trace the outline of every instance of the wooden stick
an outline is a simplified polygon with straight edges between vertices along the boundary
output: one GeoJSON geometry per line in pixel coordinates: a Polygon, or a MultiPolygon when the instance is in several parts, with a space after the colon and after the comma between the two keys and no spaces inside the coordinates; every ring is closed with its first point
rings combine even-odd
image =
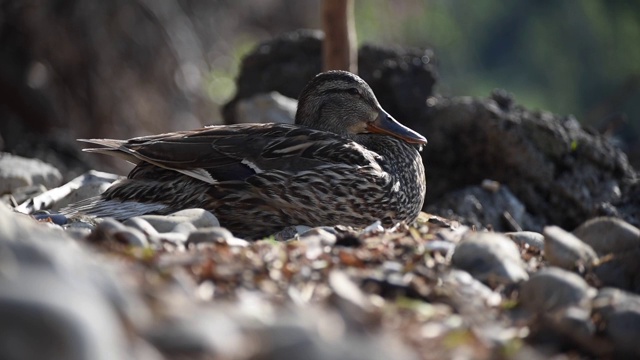
{"type": "Polygon", "coordinates": [[[353,12],[354,4],[354,0],[324,0],[322,4],[322,21],[325,38],[323,44],[323,67],[324,71],[331,70],[346,70],[357,74],[357,52],[356,35],[353,12]]]}

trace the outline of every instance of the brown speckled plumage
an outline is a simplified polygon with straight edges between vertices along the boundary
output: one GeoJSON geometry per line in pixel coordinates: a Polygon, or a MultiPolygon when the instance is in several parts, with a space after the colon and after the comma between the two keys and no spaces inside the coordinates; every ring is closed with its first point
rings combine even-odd
{"type": "Polygon", "coordinates": [[[84,140],[105,147],[85,150],[118,156],[137,164],[126,179],[111,186],[99,199],[80,206],[75,210],[101,217],[109,216],[122,219],[146,213],[166,214],[186,208],[199,207],[212,211],[223,225],[237,236],[255,239],[272,234],[289,225],[319,226],[340,224],[361,227],[380,219],[386,227],[402,220],[413,221],[420,211],[425,193],[424,169],[417,147],[427,142],[422,136],[399,124],[382,109],[368,85],[357,76],[344,71],[332,71],[317,75],[306,87],[300,97],[295,125],[277,124],[244,124],[221,126],[136,138],[124,141],[104,139],[84,140]]]}

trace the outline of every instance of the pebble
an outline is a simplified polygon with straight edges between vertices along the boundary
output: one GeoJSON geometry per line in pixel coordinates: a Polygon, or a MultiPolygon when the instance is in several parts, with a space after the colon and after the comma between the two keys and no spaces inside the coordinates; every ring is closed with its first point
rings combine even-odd
{"type": "Polygon", "coordinates": [[[233,240],[234,238],[233,234],[225,228],[219,227],[210,227],[208,228],[197,229],[190,233],[186,242],[187,246],[191,244],[195,245],[203,243],[207,243],[228,242],[233,240]]]}
{"type": "Polygon", "coordinates": [[[512,232],[504,233],[504,235],[510,238],[520,246],[528,245],[531,248],[541,251],[544,249],[544,236],[538,232],[526,231],[520,231],[518,232],[512,232]]]}
{"type": "Polygon", "coordinates": [[[592,248],[570,233],[557,226],[548,226],[543,229],[544,241],[544,255],[551,265],[557,266],[565,269],[572,270],[583,266],[590,268],[597,262],[598,256],[592,248]]]}
{"type": "Polygon", "coordinates": [[[117,241],[123,244],[138,247],[146,247],[150,245],[146,235],[141,231],[135,228],[127,226],[112,218],[105,218],[99,222],[94,231],[90,236],[89,239],[93,241],[99,242],[113,240],[117,241]]]}
{"type": "Polygon", "coordinates": [[[178,232],[161,232],[150,241],[155,244],[161,244],[162,242],[166,242],[180,247],[185,246],[189,235],[184,233],[178,232]]]}
{"type": "Polygon", "coordinates": [[[196,226],[189,222],[184,222],[177,224],[171,231],[171,232],[180,233],[188,236],[192,232],[197,230],[196,226]]]}
{"type": "Polygon", "coordinates": [[[61,359],[90,359],[135,358],[127,333],[133,327],[143,326],[149,314],[148,310],[134,292],[124,292],[110,267],[92,261],[95,256],[70,238],[65,231],[50,228],[26,216],[12,212],[4,206],[0,205],[0,279],[0,306],[2,313],[0,324],[0,334],[10,335],[11,342],[4,342],[0,349],[0,359],[30,358],[35,359],[51,358],[52,354],[61,359]]]}
{"type": "Polygon", "coordinates": [[[297,100],[284,96],[277,92],[273,91],[265,94],[259,94],[243,100],[239,101],[236,106],[236,123],[284,123],[293,124],[297,107],[297,100]]]}
{"type": "Polygon", "coordinates": [[[617,350],[621,352],[621,357],[640,357],[640,296],[613,288],[602,288],[593,301],[594,313],[601,319],[604,331],[607,337],[613,341],[617,350]]]}
{"type": "Polygon", "coordinates": [[[169,215],[144,215],[137,217],[146,221],[154,227],[160,233],[172,231],[178,224],[185,222],[189,222],[197,228],[217,227],[220,226],[218,219],[210,212],[203,209],[196,208],[192,209],[187,209],[176,212],[169,215]]]}
{"type": "Polygon", "coordinates": [[[467,271],[475,278],[490,285],[495,283],[502,284],[516,283],[528,279],[528,275],[524,268],[524,264],[520,257],[520,253],[516,245],[508,238],[502,235],[496,233],[480,232],[469,232],[463,238],[461,242],[457,244],[451,259],[451,262],[454,267],[467,271]]]}
{"type": "Polygon", "coordinates": [[[631,249],[640,248],[640,229],[618,218],[606,217],[599,217],[588,220],[573,231],[574,235],[593,248],[597,254],[601,256],[609,254],[623,253],[631,249]]]}
{"type": "Polygon", "coordinates": [[[135,217],[126,220],[122,223],[125,225],[137,229],[141,231],[149,237],[153,237],[158,235],[158,231],[147,221],[139,217],[135,217]]]}
{"type": "Polygon", "coordinates": [[[95,171],[90,171],[83,175],[83,180],[79,187],[70,192],[68,195],[56,202],[52,209],[57,210],[61,209],[68,205],[76,203],[83,200],[98,196],[111,186],[115,178],[111,177],[107,174],[95,171]]]}
{"type": "Polygon", "coordinates": [[[562,328],[563,332],[570,334],[575,338],[587,339],[595,333],[595,326],[591,319],[591,312],[587,309],[577,306],[571,306],[559,312],[560,316],[556,319],[556,325],[562,328]]]}
{"type": "Polygon", "coordinates": [[[21,204],[29,199],[41,194],[48,190],[44,185],[40,184],[35,185],[31,185],[18,188],[12,191],[11,195],[12,195],[16,202],[16,203],[21,204]]]}
{"type": "Polygon", "coordinates": [[[123,231],[117,232],[113,235],[117,240],[127,245],[138,247],[149,247],[149,242],[147,238],[144,233],[139,230],[130,227],[126,227],[123,231]]]}
{"type": "Polygon", "coordinates": [[[0,153],[0,194],[13,192],[18,188],[36,185],[42,185],[47,188],[52,188],[61,184],[62,178],[60,171],[51,165],[37,159],[31,159],[5,153],[0,153]]]}
{"type": "Polygon", "coordinates": [[[543,314],[550,311],[564,310],[572,306],[577,306],[581,308],[589,309],[591,300],[595,294],[595,290],[588,285],[585,280],[577,274],[555,267],[550,267],[541,270],[532,275],[530,279],[522,283],[520,290],[520,302],[528,309],[536,313],[543,314]]]}
{"type": "Polygon", "coordinates": [[[502,300],[500,294],[493,291],[483,283],[475,279],[465,271],[452,269],[443,275],[442,280],[442,286],[456,305],[460,307],[467,306],[485,309],[489,307],[494,307],[499,305],[502,300]]]}
{"type": "Polygon", "coordinates": [[[299,235],[299,240],[305,242],[314,241],[318,241],[323,246],[332,246],[336,244],[337,238],[336,234],[328,231],[323,228],[313,228],[306,231],[299,235]]]}
{"type": "Polygon", "coordinates": [[[305,232],[299,237],[299,241],[306,245],[306,249],[305,254],[309,260],[314,260],[321,256],[324,252],[326,247],[335,245],[337,240],[337,236],[329,232],[319,228],[315,228],[305,232]]]}

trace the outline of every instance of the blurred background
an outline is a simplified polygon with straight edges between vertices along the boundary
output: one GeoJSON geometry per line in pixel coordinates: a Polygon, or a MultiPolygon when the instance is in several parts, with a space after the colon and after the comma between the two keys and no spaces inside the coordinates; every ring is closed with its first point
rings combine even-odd
{"type": "MultiPolygon", "coordinates": [[[[0,0],[0,149],[17,154],[47,159],[52,151],[68,154],[58,165],[73,168],[79,146],[72,139],[86,137],[108,137],[123,138],[222,123],[220,108],[233,97],[240,61],[261,42],[288,31],[303,28],[320,28],[320,0],[111,0],[0,0]]],[[[436,91],[445,96],[488,96],[493,89],[502,88],[513,94],[517,102],[531,109],[541,109],[560,114],[572,114],[585,125],[607,133],[626,152],[637,169],[640,161],[640,0],[570,0],[472,1],[454,0],[355,0],[355,18],[358,43],[434,49],[439,75],[436,91]]]]}

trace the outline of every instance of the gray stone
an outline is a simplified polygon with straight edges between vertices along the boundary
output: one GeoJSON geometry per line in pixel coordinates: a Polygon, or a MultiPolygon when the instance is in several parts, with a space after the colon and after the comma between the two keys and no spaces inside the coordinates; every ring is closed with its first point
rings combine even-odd
{"type": "Polygon", "coordinates": [[[30,159],[5,153],[0,153],[0,194],[12,192],[18,188],[27,186],[38,185],[42,185],[49,189],[57,186],[62,182],[62,176],[60,172],[52,166],[37,159],[30,159]]]}
{"type": "Polygon", "coordinates": [[[143,232],[133,227],[127,226],[112,218],[104,218],[98,224],[94,232],[90,235],[89,239],[93,241],[116,241],[126,245],[141,247],[147,247],[149,244],[147,237],[143,232]]]}
{"type": "Polygon", "coordinates": [[[116,175],[92,170],[80,176],[79,176],[63,185],[52,189],[29,199],[18,206],[16,210],[23,213],[33,213],[39,210],[50,209],[57,210],[69,203],[83,200],[87,197],[97,196],[101,190],[104,190],[107,186],[119,177],[116,175]]]}
{"type": "Polygon", "coordinates": [[[284,96],[277,92],[273,91],[268,93],[258,94],[246,99],[239,101],[236,106],[236,117],[235,119],[237,123],[284,123],[293,124],[297,107],[297,100],[284,96]]]}
{"type": "Polygon", "coordinates": [[[96,232],[100,232],[105,234],[109,236],[117,232],[123,231],[128,227],[120,222],[112,218],[101,218],[96,228],[96,232]]]}
{"type": "Polygon", "coordinates": [[[458,308],[464,307],[468,309],[473,308],[486,310],[498,306],[502,300],[500,295],[481,282],[477,280],[465,271],[455,269],[451,269],[442,275],[442,287],[456,306],[458,308]]]}
{"type": "Polygon", "coordinates": [[[468,272],[475,278],[490,285],[515,283],[528,279],[528,275],[524,269],[524,264],[521,259],[519,251],[516,245],[508,238],[502,235],[496,233],[480,232],[470,232],[465,235],[460,243],[456,247],[451,260],[452,265],[468,272]]]}
{"type": "Polygon", "coordinates": [[[192,224],[197,228],[216,227],[220,225],[216,217],[210,212],[203,209],[196,208],[192,209],[187,209],[176,212],[169,215],[145,215],[138,217],[146,221],[150,224],[159,232],[171,232],[179,223],[188,222],[192,224]]]}
{"type": "MultiPolygon", "coordinates": [[[[304,225],[291,225],[293,226],[288,226],[279,231],[273,235],[276,241],[285,241],[292,240],[301,235],[316,228],[304,225]]],[[[328,231],[330,231],[326,229],[330,227],[317,227],[319,228],[323,228],[328,231]]]]}
{"type": "Polygon", "coordinates": [[[623,253],[631,249],[640,248],[640,229],[620,219],[611,217],[598,217],[587,221],[574,230],[573,234],[594,249],[598,255],[602,256],[613,253],[623,253]]]}
{"type": "Polygon", "coordinates": [[[586,309],[590,309],[590,301],[595,294],[595,290],[589,287],[585,280],[576,274],[559,268],[551,267],[543,269],[532,275],[530,279],[521,285],[520,298],[520,302],[527,308],[536,313],[543,314],[550,311],[557,311],[566,309],[572,306],[576,306],[586,309]]]}
{"type": "Polygon", "coordinates": [[[313,228],[300,234],[299,236],[299,240],[304,242],[313,241],[317,241],[323,246],[332,246],[336,243],[337,237],[335,234],[328,231],[322,228],[318,227],[319,228],[313,228]]]}
{"type": "Polygon", "coordinates": [[[178,224],[173,228],[171,232],[181,233],[188,236],[191,233],[197,230],[196,226],[189,222],[183,222],[178,224]]]}
{"type": "Polygon", "coordinates": [[[67,228],[65,229],[67,234],[72,238],[78,240],[82,240],[86,238],[91,234],[92,229],[88,228],[78,227],[70,227],[72,228],[67,228]]]}
{"type": "Polygon", "coordinates": [[[538,232],[526,231],[520,231],[518,232],[512,232],[504,233],[504,235],[510,238],[520,246],[528,245],[530,247],[542,251],[544,247],[544,236],[538,232]]]}
{"type": "Polygon", "coordinates": [[[151,237],[158,235],[157,231],[150,223],[143,219],[139,217],[133,217],[123,222],[124,225],[137,229],[141,231],[148,236],[151,237]]]}
{"type": "Polygon", "coordinates": [[[98,172],[90,172],[83,175],[83,180],[79,187],[70,192],[67,196],[55,203],[52,209],[57,210],[74,203],[94,197],[98,196],[104,192],[108,188],[112,185],[114,179],[110,177],[103,177],[97,176],[98,172]]]}
{"type": "Polygon", "coordinates": [[[582,307],[576,306],[571,306],[558,312],[558,316],[554,319],[556,326],[559,326],[563,333],[570,334],[574,338],[578,338],[587,339],[595,333],[595,327],[591,319],[591,311],[582,307]]]}
{"type": "Polygon", "coordinates": [[[210,243],[223,242],[230,246],[238,246],[245,247],[250,244],[245,240],[234,237],[232,233],[228,230],[224,228],[220,227],[212,227],[210,228],[202,228],[190,233],[187,241],[187,245],[191,244],[195,245],[203,243],[210,243]]]}
{"type": "Polygon", "coordinates": [[[544,255],[551,265],[557,266],[565,269],[572,270],[581,267],[585,267],[590,268],[597,262],[598,256],[592,248],[570,233],[557,226],[548,226],[543,229],[544,241],[544,255]]]}
{"type": "Polygon", "coordinates": [[[640,357],[640,296],[612,288],[602,288],[593,301],[594,313],[601,317],[604,332],[614,343],[617,350],[626,356],[631,356],[640,357]]]}
{"type": "Polygon", "coordinates": [[[149,312],[132,293],[125,293],[108,266],[94,262],[95,256],[71,239],[64,231],[49,227],[26,216],[12,212],[4,206],[0,206],[0,287],[0,339],[11,339],[11,341],[1,341],[0,359],[30,359],[51,358],[54,353],[60,359],[91,359],[134,358],[126,331],[147,322],[149,312]]]}
{"type": "Polygon", "coordinates": [[[11,277],[0,277],[0,319],[0,339],[11,339],[11,341],[3,341],[0,350],[0,359],[97,359],[132,358],[127,353],[128,341],[117,314],[104,297],[89,287],[79,286],[74,282],[66,281],[57,274],[34,268],[23,268],[11,277]]]}
{"type": "Polygon", "coordinates": [[[189,235],[181,232],[173,232],[163,232],[153,237],[152,242],[156,244],[163,242],[167,242],[177,246],[184,246],[187,240],[189,235]]]}
{"type": "Polygon", "coordinates": [[[45,192],[48,189],[44,185],[40,184],[35,185],[31,185],[18,188],[13,190],[12,194],[14,198],[16,203],[20,204],[29,199],[45,192]]]}
{"type": "Polygon", "coordinates": [[[427,207],[427,212],[439,214],[459,221],[466,226],[474,226],[479,229],[489,226],[495,231],[506,231],[521,230],[522,228],[535,229],[539,227],[536,219],[526,211],[524,204],[512,193],[508,187],[503,185],[494,190],[488,190],[482,186],[471,186],[444,194],[441,199],[427,207]]]}
{"type": "Polygon", "coordinates": [[[147,238],[143,232],[137,229],[129,227],[127,227],[122,231],[114,233],[114,237],[119,241],[127,245],[138,247],[149,247],[149,242],[147,238]]]}
{"type": "Polygon", "coordinates": [[[602,286],[613,287],[633,292],[640,293],[640,260],[640,248],[634,248],[621,253],[605,256],[593,270],[593,272],[602,286]]]}

